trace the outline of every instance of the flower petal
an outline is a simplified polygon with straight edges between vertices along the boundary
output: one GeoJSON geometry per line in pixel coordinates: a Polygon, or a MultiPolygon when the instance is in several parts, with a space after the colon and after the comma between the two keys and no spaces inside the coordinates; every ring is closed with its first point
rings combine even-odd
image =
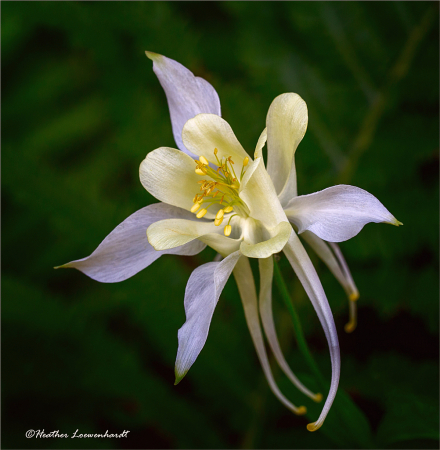
{"type": "Polygon", "coordinates": [[[196,359],[205,344],[213,314],[221,293],[229,277],[241,254],[237,251],[228,256],[220,262],[211,262],[203,265],[194,270],[189,279],[185,293],[185,299],[184,303],[186,316],[186,323],[178,330],[178,339],[179,343],[175,366],[176,385],[184,377],[196,359]]]}
{"type": "Polygon", "coordinates": [[[218,252],[221,256],[225,257],[239,250],[242,238],[234,239],[230,237],[227,237],[223,234],[217,233],[210,233],[200,236],[198,239],[204,243],[218,252]]]}
{"type": "Polygon", "coordinates": [[[246,242],[246,236],[240,247],[240,251],[246,256],[254,258],[267,258],[273,254],[280,252],[284,247],[292,231],[292,226],[287,222],[281,222],[273,230],[267,230],[263,228],[262,235],[266,240],[260,241],[262,242],[252,243],[246,242]]]}
{"type": "Polygon", "coordinates": [[[332,368],[332,375],[329,393],[318,420],[314,423],[308,425],[309,431],[314,431],[321,427],[328,413],[336,395],[339,381],[340,371],[340,356],[338,339],[332,313],[325,294],[318,276],[308,256],[297,235],[293,232],[291,234],[288,242],[284,248],[284,252],[287,257],[306,292],[317,314],[325,333],[329,345],[332,368]]]}
{"type": "Polygon", "coordinates": [[[349,239],[357,235],[366,223],[373,222],[377,223],[383,222],[395,225],[401,225],[376,197],[364,190],[353,186],[343,185],[337,185],[312,194],[296,197],[290,200],[285,209],[286,214],[290,220],[298,226],[299,233],[307,230],[311,231],[322,239],[332,242],[341,242],[349,239]]]}
{"type": "Polygon", "coordinates": [[[354,282],[347,264],[337,244],[333,243],[328,243],[320,238],[310,231],[304,231],[301,236],[310,246],[318,256],[326,265],[342,286],[350,300],[355,301],[359,296],[358,290],[354,282]]]}
{"type": "Polygon", "coordinates": [[[314,401],[320,401],[320,394],[315,394],[305,387],[294,374],[290,368],[284,357],[277,337],[272,309],[272,291],[273,269],[273,259],[271,257],[264,259],[259,259],[260,279],[260,285],[259,302],[260,314],[264,330],[272,351],[279,365],[285,374],[298,389],[314,401]]]}
{"type": "Polygon", "coordinates": [[[203,221],[199,219],[194,220],[176,219],[166,219],[154,223],[149,226],[147,230],[147,235],[149,243],[157,250],[166,250],[180,246],[209,233],[220,232],[213,221],[203,221]]]}
{"type": "Polygon", "coordinates": [[[250,216],[260,221],[268,228],[273,228],[280,223],[287,220],[284,212],[279,201],[272,182],[264,166],[263,158],[259,157],[249,167],[244,176],[240,188],[239,196],[246,204],[250,211],[250,216]]]}
{"type": "Polygon", "coordinates": [[[199,77],[195,77],[192,72],[179,63],[164,56],[151,52],[146,52],[147,57],[153,61],[153,70],[157,76],[165,92],[167,99],[170,112],[173,133],[175,141],[179,149],[193,157],[194,156],[184,145],[182,141],[182,131],[183,127],[188,120],[201,113],[211,113],[221,115],[220,101],[217,93],[210,83],[199,77]]]}
{"type": "Polygon", "coordinates": [[[255,148],[254,158],[262,157],[262,150],[267,140],[267,128],[265,128],[261,134],[257,142],[256,149],[255,148]]]}
{"type": "Polygon", "coordinates": [[[307,409],[303,406],[297,407],[290,402],[280,391],[276,384],[271,371],[264,343],[258,314],[257,297],[253,275],[248,258],[243,257],[237,263],[233,271],[242,301],[245,314],[246,321],[259,359],[270,388],[275,395],[285,406],[296,414],[305,414],[307,409]]]}
{"type": "MultiPolygon", "coordinates": [[[[145,189],[152,195],[161,201],[188,210],[193,206],[193,200],[195,195],[200,192],[200,186],[197,182],[202,178],[195,173],[196,164],[193,159],[189,156],[176,149],[161,147],[147,154],[146,158],[142,162],[140,166],[140,180],[145,189]]],[[[214,213],[207,213],[206,218],[214,218],[214,213]]]]}
{"type": "Polygon", "coordinates": [[[267,132],[268,153],[267,170],[274,184],[277,194],[281,194],[284,188],[289,191],[289,199],[297,195],[296,188],[296,171],[294,161],[294,155],[297,147],[303,138],[307,128],[308,120],[307,106],[303,99],[298,95],[293,93],[285,93],[275,98],[270,107],[266,118],[267,132]],[[289,180],[288,187],[286,185],[289,180]]]}
{"type": "Polygon", "coordinates": [[[193,255],[198,253],[204,249],[206,245],[199,241],[195,241],[171,250],[157,251],[148,243],[146,232],[147,228],[153,223],[164,218],[175,217],[189,218],[191,214],[184,210],[162,203],[148,206],[134,213],[118,226],[107,236],[93,253],[88,257],[64,264],[61,268],[76,268],[95,280],[102,282],[118,282],[129,278],[148,266],[162,255],[167,254],[193,255]]]}
{"type": "Polygon", "coordinates": [[[337,259],[348,285],[350,289],[348,293],[349,301],[349,322],[343,327],[347,333],[351,333],[356,328],[357,324],[357,301],[359,297],[359,292],[355,284],[348,266],[342,253],[339,247],[336,243],[329,242],[328,244],[332,249],[337,259]]]}
{"type": "Polygon", "coordinates": [[[234,167],[235,171],[239,176],[244,158],[249,157],[237,139],[230,125],[223,119],[217,115],[213,114],[200,114],[187,121],[183,129],[182,136],[184,144],[190,151],[199,156],[203,156],[210,162],[217,165],[217,161],[214,155],[214,148],[218,149],[217,157],[220,159],[231,157],[235,164],[234,167]]]}

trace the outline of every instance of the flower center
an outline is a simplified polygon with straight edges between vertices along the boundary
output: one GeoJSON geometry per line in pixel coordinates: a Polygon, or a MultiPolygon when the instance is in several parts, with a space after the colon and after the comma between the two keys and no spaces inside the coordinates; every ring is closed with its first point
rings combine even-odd
{"type": "Polygon", "coordinates": [[[201,156],[198,161],[195,161],[197,166],[195,172],[199,175],[209,177],[199,181],[201,193],[197,193],[193,200],[194,204],[190,212],[197,213],[196,218],[202,218],[207,212],[208,208],[214,204],[218,204],[223,207],[218,211],[214,222],[216,226],[220,226],[224,219],[224,214],[234,211],[236,213],[230,216],[227,224],[224,229],[224,233],[227,237],[231,234],[232,228],[230,224],[231,219],[237,215],[247,217],[249,212],[247,207],[240,198],[238,194],[241,181],[245,172],[249,161],[248,157],[244,158],[241,172],[239,176],[236,175],[233,165],[232,157],[224,157],[220,160],[217,156],[218,151],[215,147],[214,154],[218,165],[217,169],[211,168],[205,157],[201,156]]]}

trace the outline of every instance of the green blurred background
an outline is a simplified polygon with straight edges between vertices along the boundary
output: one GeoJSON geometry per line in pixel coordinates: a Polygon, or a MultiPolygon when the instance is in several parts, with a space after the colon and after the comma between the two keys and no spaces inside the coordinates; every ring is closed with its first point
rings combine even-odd
{"type": "MultiPolygon", "coordinates": [[[[438,162],[439,35],[437,2],[273,2],[2,2],[2,330],[2,448],[363,448],[438,448],[438,162]],[[405,226],[367,225],[359,235],[341,246],[360,291],[358,328],[350,335],[343,331],[349,312],[344,292],[321,262],[313,257],[333,311],[340,338],[342,363],[339,403],[349,417],[347,422],[333,407],[321,431],[309,433],[304,426],[319,414],[272,363],[277,383],[291,400],[310,407],[311,417],[295,417],[271,394],[259,365],[247,328],[234,279],[228,282],[214,316],[206,346],[182,383],[173,386],[178,327],[184,323],[183,292],[192,270],[215,257],[210,249],[194,257],[164,256],[147,269],[121,284],[100,284],[73,270],[52,270],[54,266],[89,255],[114,227],[139,208],[157,201],[140,186],[137,168],[148,152],[160,146],[174,146],[166,99],[144,51],[149,50],[171,57],[212,83],[220,96],[223,114],[246,149],[253,151],[271,101],[282,92],[298,92],[309,108],[309,129],[297,152],[299,194],[307,194],[338,183],[354,184],[376,195],[405,226]],[[127,439],[25,439],[27,429],[117,433],[130,429],[127,439]]],[[[305,334],[323,374],[330,380],[330,361],[324,334],[305,294],[282,257],[280,263],[301,318],[305,334]]],[[[313,388],[317,385],[296,346],[289,317],[274,287],[275,318],[283,349],[294,371],[313,388]]]]}

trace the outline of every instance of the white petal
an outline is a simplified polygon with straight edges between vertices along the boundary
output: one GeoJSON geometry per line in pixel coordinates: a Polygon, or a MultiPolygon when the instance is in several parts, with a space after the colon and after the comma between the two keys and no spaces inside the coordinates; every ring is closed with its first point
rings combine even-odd
{"type": "Polygon", "coordinates": [[[190,151],[199,156],[203,156],[210,162],[217,165],[217,161],[214,155],[214,148],[218,150],[217,156],[219,159],[231,157],[234,162],[234,169],[238,177],[241,171],[243,161],[248,155],[239,142],[229,124],[223,119],[217,115],[211,114],[199,114],[184,125],[182,136],[185,145],[190,151]]]}
{"type": "Polygon", "coordinates": [[[273,228],[281,222],[286,221],[286,216],[279,201],[272,182],[264,166],[263,160],[260,156],[249,167],[244,176],[240,188],[239,196],[246,204],[250,211],[250,216],[262,222],[267,228],[273,228]]]}
{"type": "Polygon", "coordinates": [[[242,242],[242,238],[234,239],[230,237],[226,237],[223,233],[223,227],[218,234],[212,233],[206,234],[199,237],[198,239],[210,247],[217,251],[220,255],[224,257],[240,249],[240,243],[242,242]]]}
{"type": "Polygon", "coordinates": [[[95,280],[102,282],[115,282],[122,281],[134,275],[151,264],[163,254],[170,254],[193,255],[198,253],[206,247],[201,241],[195,241],[171,250],[157,251],[149,244],[146,233],[147,228],[156,221],[171,217],[183,217],[188,218],[192,215],[184,210],[161,203],[148,206],[134,213],[112,231],[89,257],[70,262],[60,267],[67,268],[76,268],[95,280]]]}
{"type": "Polygon", "coordinates": [[[164,56],[151,52],[146,52],[147,57],[153,60],[153,69],[159,80],[165,92],[167,98],[171,119],[174,138],[177,145],[180,150],[193,156],[185,147],[182,141],[182,133],[183,127],[188,120],[201,113],[211,113],[220,116],[221,114],[220,101],[217,93],[210,83],[199,77],[195,77],[192,72],[179,63],[164,56]]]}
{"type": "Polygon", "coordinates": [[[270,107],[266,118],[267,132],[268,153],[267,170],[274,184],[277,194],[281,194],[289,178],[289,198],[297,195],[296,188],[296,172],[294,162],[294,155],[297,147],[303,138],[307,128],[308,120],[307,106],[303,99],[298,95],[293,93],[286,93],[275,98],[270,107]]]}
{"type": "Polygon", "coordinates": [[[337,244],[333,243],[328,243],[320,238],[310,231],[304,231],[301,236],[312,248],[318,256],[326,265],[342,286],[350,300],[355,301],[359,296],[358,290],[354,282],[347,264],[337,244]]]}
{"type": "Polygon", "coordinates": [[[292,231],[292,226],[287,222],[282,222],[271,230],[267,230],[262,227],[260,239],[265,239],[255,243],[249,243],[245,233],[245,240],[241,243],[240,248],[241,252],[246,256],[254,258],[267,258],[273,254],[280,252],[284,247],[287,242],[292,231]]]}
{"type": "MultiPolygon", "coordinates": [[[[147,154],[146,158],[142,162],[140,166],[140,180],[145,189],[152,195],[162,202],[189,210],[193,205],[193,200],[195,195],[200,193],[200,186],[197,182],[204,178],[195,173],[196,164],[192,158],[178,150],[165,147],[161,147],[147,154]]],[[[213,218],[218,207],[215,204],[206,215],[205,218],[213,218]]]]}
{"type": "Polygon", "coordinates": [[[272,309],[272,291],[273,269],[273,259],[271,258],[259,259],[260,279],[260,286],[259,301],[260,315],[265,333],[272,351],[279,365],[285,374],[298,389],[313,400],[320,401],[320,395],[313,393],[302,384],[292,371],[285,359],[278,340],[276,332],[272,309]]]}
{"type": "Polygon", "coordinates": [[[290,220],[298,226],[299,234],[307,229],[326,241],[335,242],[341,242],[349,239],[357,235],[366,223],[373,222],[378,223],[383,222],[395,225],[401,225],[376,197],[364,190],[353,186],[343,185],[337,185],[312,194],[296,197],[290,200],[285,209],[286,214],[290,220]]]}
{"type": "Polygon", "coordinates": [[[215,226],[214,221],[209,221],[209,222],[198,219],[193,220],[177,219],[170,219],[166,220],[162,220],[151,224],[147,230],[147,235],[149,243],[157,250],[165,250],[177,247],[185,244],[206,234],[220,232],[219,228],[215,226]]]}
{"type": "Polygon", "coordinates": [[[314,431],[322,425],[327,415],[334,400],[338,386],[340,374],[340,356],[338,338],[331,310],[317,273],[297,235],[293,232],[291,234],[288,242],[284,248],[284,252],[287,257],[306,292],[317,314],[325,333],[329,345],[332,368],[332,375],[329,393],[320,416],[316,422],[307,426],[310,431],[314,431]]]}
{"type": "Polygon", "coordinates": [[[246,321],[259,359],[270,388],[277,398],[290,410],[297,414],[304,414],[307,409],[303,406],[297,407],[290,402],[280,391],[276,384],[271,371],[264,343],[258,313],[257,298],[254,280],[248,258],[243,257],[237,263],[234,270],[234,274],[242,301],[245,314],[246,321]]]}
{"type": "Polygon", "coordinates": [[[267,128],[265,128],[261,134],[258,140],[255,151],[254,156],[254,158],[262,157],[262,150],[267,140],[267,128]]]}
{"type": "Polygon", "coordinates": [[[211,262],[203,265],[194,270],[189,279],[185,293],[185,299],[184,303],[186,316],[186,323],[178,330],[178,338],[179,344],[175,366],[176,384],[184,377],[196,359],[205,344],[213,314],[221,293],[229,277],[241,254],[237,251],[224,259],[220,262],[211,262]]]}

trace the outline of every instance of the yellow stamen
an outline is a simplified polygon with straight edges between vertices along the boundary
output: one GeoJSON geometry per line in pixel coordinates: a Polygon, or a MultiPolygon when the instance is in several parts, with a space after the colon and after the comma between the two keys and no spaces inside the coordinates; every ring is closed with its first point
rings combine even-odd
{"type": "Polygon", "coordinates": [[[321,393],[317,393],[313,398],[314,401],[318,403],[322,401],[323,397],[321,393]]]}
{"type": "Polygon", "coordinates": [[[307,426],[307,430],[311,432],[313,432],[319,429],[320,427],[321,426],[316,426],[316,422],[312,422],[314,423],[309,423],[307,426]]]}
{"type": "MultiPolygon", "coordinates": [[[[196,182],[200,185],[200,192],[194,196],[192,211],[197,212],[197,217],[200,218],[206,214],[206,209],[213,204],[217,203],[221,205],[223,209],[217,212],[215,220],[219,225],[225,213],[236,211],[242,214],[248,214],[248,207],[242,202],[238,194],[241,180],[245,171],[244,167],[248,164],[250,158],[246,158],[239,177],[236,175],[233,167],[234,163],[231,156],[218,158],[218,150],[216,147],[213,153],[218,166],[215,168],[211,168],[208,161],[205,156],[200,156],[196,162],[196,173],[200,175],[206,175],[207,179],[202,179],[196,182]],[[197,204],[207,203],[206,208],[199,211],[200,206],[197,204]]],[[[235,216],[234,212],[231,218],[235,216]]],[[[230,222],[229,218],[228,227],[230,222]]]]}
{"type": "Polygon", "coordinates": [[[224,235],[226,236],[230,236],[230,235],[232,231],[232,229],[231,225],[226,225],[224,229],[224,235]]]}
{"type": "Polygon", "coordinates": [[[249,157],[245,157],[243,163],[243,165],[244,167],[248,165],[249,159],[249,157]]]}
{"type": "Polygon", "coordinates": [[[352,321],[349,321],[344,327],[344,329],[346,333],[350,333],[353,332],[356,327],[356,322],[352,321]]]}
{"type": "Polygon", "coordinates": [[[352,292],[351,294],[350,292],[349,299],[351,301],[357,301],[359,297],[359,293],[357,292],[352,292]]]}
{"type": "Polygon", "coordinates": [[[350,333],[354,331],[357,325],[357,302],[355,301],[350,301],[349,304],[349,320],[347,324],[346,324],[344,328],[347,333],[350,333]]]}
{"type": "Polygon", "coordinates": [[[215,226],[217,226],[221,225],[221,224],[223,221],[223,217],[222,217],[218,219],[216,218],[214,222],[215,226]]]}
{"type": "Polygon", "coordinates": [[[199,159],[200,162],[204,165],[209,165],[209,163],[204,156],[200,156],[199,159]]]}
{"type": "Polygon", "coordinates": [[[224,210],[222,209],[221,209],[217,212],[216,216],[216,219],[218,219],[222,218],[224,214],[224,210]]]}
{"type": "Polygon", "coordinates": [[[304,406],[300,406],[300,408],[299,406],[295,412],[295,414],[299,415],[303,415],[306,414],[307,410],[308,409],[304,406]]]}
{"type": "Polygon", "coordinates": [[[204,208],[198,212],[196,216],[197,218],[201,218],[207,213],[207,209],[204,208]]]}
{"type": "Polygon", "coordinates": [[[195,202],[190,211],[193,213],[195,213],[200,207],[201,206],[200,203],[197,202],[196,204],[195,202]]]}

